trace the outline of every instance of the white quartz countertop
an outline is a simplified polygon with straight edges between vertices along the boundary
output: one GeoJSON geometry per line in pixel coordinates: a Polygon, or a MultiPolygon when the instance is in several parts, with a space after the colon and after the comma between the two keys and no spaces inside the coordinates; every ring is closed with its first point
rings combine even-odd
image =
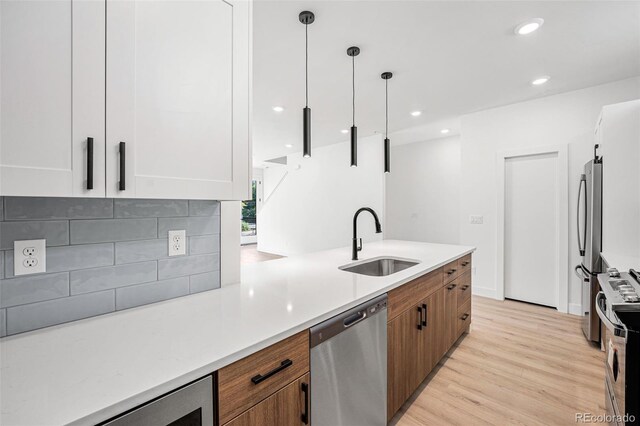
{"type": "Polygon", "coordinates": [[[351,263],[349,247],[243,266],[242,283],[207,292],[0,339],[0,424],[4,426],[35,425],[96,424],[205,375],[437,268],[456,258],[474,251],[473,247],[386,240],[365,245],[359,256],[361,260],[382,256],[392,256],[418,260],[420,264],[386,277],[372,277],[342,271],[337,267],[351,263]]]}
{"type": "Polygon", "coordinates": [[[622,255],[609,252],[602,252],[601,256],[610,267],[617,268],[621,272],[625,272],[632,268],[636,270],[640,271],[640,257],[636,257],[627,255],[622,255]]]}

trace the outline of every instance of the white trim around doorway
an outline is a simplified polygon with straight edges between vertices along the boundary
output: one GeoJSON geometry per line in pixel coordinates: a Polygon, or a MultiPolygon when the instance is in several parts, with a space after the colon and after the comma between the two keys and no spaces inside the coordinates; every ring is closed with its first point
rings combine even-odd
{"type": "MultiPolygon", "coordinates": [[[[496,269],[497,285],[496,298],[504,301],[504,236],[505,220],[504,216],[505,202],[505,161],[510,158],[544,154],[557,154],[558,162],[558,186],[559,190],[558,197],[558,238],[556,242],[558,255],[558,303],[557,310],[566,314],[569,310],[569,294],[568,272],[569,268],[568,253],[568,243],[569,239],[568,218],[569,211],[568,198],[568,157],[566,145],[554,145],[521,149],[498,152],[496,165],[497,185],[497,260],[496,269]]],[[[531,273],[536,273],[536,268],[543,267],[542,265],[532,265],[531,273]]]]}

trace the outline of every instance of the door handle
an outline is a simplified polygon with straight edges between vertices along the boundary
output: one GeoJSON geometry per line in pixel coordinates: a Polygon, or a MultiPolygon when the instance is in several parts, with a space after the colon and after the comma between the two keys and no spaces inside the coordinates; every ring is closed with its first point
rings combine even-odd
{"type": "Polygon", "coordinates": [[[452,290],[458,285],[456,284],[452,284],[448,286],[447,289],[448,290],[452,290]]]}
{"type": "Polygon", "coordinates": [[[86,190],[90,190],[94,189],[93,175],[94,173],[94,161],[93,157],[94,155],[93,151],[94,145],[94,141],[93,137],[88,137],[87,140],[87,179],[86,190]]]}
{"type": "Polygon", "coordinates": [[[304,394],[304,411],[301,416],[301,420],[304,424],[308,424],[309,420],[309,391],[308,384],[304,382],[302,383],[301,384],[301,389],[304,394]]]}
{"type": "Polygon", "coordinates": [[[599,292],[596,296],[595,305],[595,309],[597,314],[608,329],[612,331],[614,335],[623,338],[626,343],[628,331],[627,327],[623,324],[616,324],[608,317],[603,309],[606,300],[603,292],[599,292]]]}
{"type": "Polygon", "coordinates": [[[461,287],[461,291],[465,291],[470,287],[467,285],[465,285],[461,287]]]}
{"type": "Polygon", "coordinates": [[[417,308],[419,315],[419,319],[418,324],[417,326],[418,330],[422,330],[422,308],[423,307],[419,306],[417,308]]]}
{"type": "Polygon", "coordinates": [[[119,161],[120,165],[119,176],[119,190],[123,192],[126,188],[126,146],[125,142],[119,142],[119,161]]]}
{"type": "Polygon", "coordinates": [[[426,327],[427,325],[427,306],[426,304],[422,304],[424,318],[422,321],[422,326],[426,327]]]}
{"type": "Polygon", "coordinates": [[[464,321],[466,321],[469,316],[470,315],[466,313],[462,315],[460,319],[464,321]]]}
{"type": "Polygon", "coordinates": [[[294,362],[289,359],[284,359],[279,366],[264,375],[258,374],[250,379],[256,385],[278,373],[291,366],[294,362]]]}
{"type": "Polygon", "coordinates": [[[464,267],[465,267],[470,263],[467,261],[463,262],[460,264],[464,267]]]}
{"type": "Polygon", "coordinates": [[[362,311],[360,311],[344,319],[343,322],[344,327],[347,328],[356,324],[360,322],[366,318],[367,316],[366,310],[362,311]]]}
{"type": "Polygon", "coordinates": [[[588,277],[586,277],[583,270],[581,265],[577,265],[574,269],[575,275],[579,278],[584,282],[588,282],[590,281],[588,277]]]}

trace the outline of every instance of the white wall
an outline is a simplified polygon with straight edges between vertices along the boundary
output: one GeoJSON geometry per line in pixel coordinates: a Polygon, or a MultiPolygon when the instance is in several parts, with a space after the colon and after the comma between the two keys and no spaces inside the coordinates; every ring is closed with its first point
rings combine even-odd
{"type": "MultiPolygon", "coordinates": [[[[460,242],[478,247],[474,257],[474,293],[494,297],[496,293],[496,244],[497,238],[496,219],[497,213],[496,158],[497,152],[530,147],[566,144],[569,152],[569,247],[570,265],[576,265],[580,259],[576,250],[575,219],[575,202],[577,195],[577,183],[584,164],[591,158],[594,141],[594,131],[599,112],[604,105],[640,98],[640,77],[530,101],[474,113],[461,117],[462,176],[461,181],[460,242]],[[484,215],[484,225],[470,225],[469,215],[484,215]]],[[[580,311],[580,285],[570,269],[566,274],[570,284],[569,310],[576,313],[580,311]]],[[[544,265],[532,265],[532,271],[544,265]]]]}
{"type": "MultiPolygon", "coordinates": [[[[349,167],[349,143],[341,143],[314,149],[311,158],[302,158],[301,154],[288,155],[288,163],[285,167],[287,174],[275,190],[273,180],[282,175],[280,166],[265,168],[265,202],[258,216],[258,250],[283,255],[291,255],[351,245],[353,215],[358,208],[365,206],[373,208],[384,223],[384,184],[382,138],[378,135],[359,139],[358,168],[349,167]]],[[[382,239],[380,234],[375,234],[373,219],[366,213],[359,216],[358,232],[365,242],[382,239]]]]}
{"type": "Polygon", "coordinates": [[[458,244],[460,235],[460,225],[458,221],[460,209],[460,169],[461,163],[460,136],[455,136],[391,147],[391,173],[386,176],[385,202],[386,214],[386,238],[441,243],[458,244]]]}

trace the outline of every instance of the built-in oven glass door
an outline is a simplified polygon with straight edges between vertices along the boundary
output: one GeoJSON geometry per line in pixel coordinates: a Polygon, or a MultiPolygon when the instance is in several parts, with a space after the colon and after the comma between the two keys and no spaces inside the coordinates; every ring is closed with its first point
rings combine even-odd
{"type": "Polygon", "coordinates": [[[211,375],[144,405],[104,424],[106,426],[212,426],[214,421],[214,414],[213,379],[211,375]]]}

